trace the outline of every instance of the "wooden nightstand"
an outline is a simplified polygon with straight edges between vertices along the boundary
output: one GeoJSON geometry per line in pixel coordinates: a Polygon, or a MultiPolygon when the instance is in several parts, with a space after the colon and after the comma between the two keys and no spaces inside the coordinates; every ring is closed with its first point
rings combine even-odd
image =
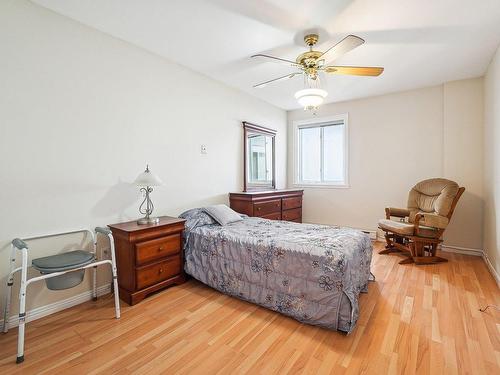
{"type": "Polygon", "coordinates": [[[182,284],[185,280],[183,269],[182,233],[184,229],[185,219],[163,216],[157,224],[139,225],[134,221],[109,225],[114,238],[120,298],[130,305],[134,305],[142,300],[149,294],[173,284],[182,284]]]}

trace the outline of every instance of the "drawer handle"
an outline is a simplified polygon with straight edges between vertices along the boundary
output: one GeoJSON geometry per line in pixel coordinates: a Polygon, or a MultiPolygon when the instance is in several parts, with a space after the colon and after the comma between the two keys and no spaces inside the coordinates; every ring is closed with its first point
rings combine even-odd
{"type": "Polygon", "coordinates": [[[257,207],[257,210],[260,211],[262,209],[259,207],[257,207]]]}
{"type": "Polygon", "coordinates": [[[163,269],[161,267],[159,270],[159,274],[163,273],[163,269]]]}
{"type": "Polygon", "coordinates": [[[164,247],[163,249],[163,246],[160,246],[158,249],[158,251],[163,251],[164,247]]]}

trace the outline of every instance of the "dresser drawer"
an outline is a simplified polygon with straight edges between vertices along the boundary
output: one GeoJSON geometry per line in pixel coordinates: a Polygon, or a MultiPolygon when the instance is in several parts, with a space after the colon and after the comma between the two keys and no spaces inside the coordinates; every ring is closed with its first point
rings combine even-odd
{"type": "Polygon", "coordinates": [[[281,212],[276,212],[271,214],[259,216],[262,218],[273,220],[280,220],[282,219],[281,212]]]}
{"type": "Polygon", "coordinates": [[[283,198],[282,201],[282,206],[283,210],[293,209],[294,208],[298,208],[302,207],[302,197],[292,197],[288,198],[283,198]]]}
{"type": "Polygon", "coordinates": [[[181,273],[181,260],[180,256],[174,256],[165,260],[148,266],[144,266],[136,269],[137,289],[141,289],[168,279],[181,273]]]}
{"type": "Polygon", "coordinates": [[[301,209],[299,208],[294,208],[296,209],[292,209],[284,211],[283,211],[282,215],[282,219],[288,221],[296,221],[300,219],[301,217],[301,209]]]}
{"type": "Polygon", "coordinates": [[[179,253],[181,249],[181,235],[177,233],[173,235],[162,237],[152,240],[148,241],[140,242],[135,245],[136,249],[136,264],[140,265],[175,254],[179,253]]]}
{"type": "Polygon", "coordinates": [[[273,200],[270,200],[265,202],[257,203],[254,204],[254,216],[260,216],[267,215],[273,213],[280,212],[281,210],[281,199],[277,199],[273,200]]]}

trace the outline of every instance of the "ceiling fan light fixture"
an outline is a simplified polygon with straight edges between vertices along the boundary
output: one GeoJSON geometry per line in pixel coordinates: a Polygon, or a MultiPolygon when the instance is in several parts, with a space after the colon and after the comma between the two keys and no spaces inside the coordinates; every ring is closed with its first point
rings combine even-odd
{"type": "Polygon", "coordinates": [[[316,34],[309,34],[304,37],[304,42],[309,48],[309,50],[299,55],[294,61],[289,59],[263,54],[257,54],[252,56],[252,58],[264,58],[268,61],[272,61],[277,62],[295,67],[296,71],[287,75],[265,81],[253,86],[254,88],[263,87],[271,83],[275,83],[301,75],[304,79],[304,89],[296,92],[295,97],[299,104],[306,110],[315,111],[323,102],[328,93],[322,88],[320,80],[324,83],[323,75],[340,75],[363,76],[370,76],[375,77],[380,75],[385,69],[381,67],[351,66],[342,66],[332,65],[330,64],[347,53],[360,46],[366,42],[361,38],[352,34],[347,36],[324,52],[312,48],[317,44],[319,36],[316,34]]]}
{"type": "Polygon", "coordinates": [[[329,94],[325,90],[317,88],[308,88],[297,91],[295,94],[295,97],[300,105],[306,110],[312,110],[316,109],[323,103],[325,98],[329,94]]]}

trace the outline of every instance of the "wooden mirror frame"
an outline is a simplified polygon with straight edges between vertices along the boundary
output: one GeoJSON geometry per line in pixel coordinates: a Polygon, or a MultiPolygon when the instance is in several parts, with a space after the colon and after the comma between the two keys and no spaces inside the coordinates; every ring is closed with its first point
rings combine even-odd
{"type": "Polygon", "coordinates": [[[244,140],[244,159],[243,157],[244,165],[244,186],[243,191],[245,192],[249,191],[264,190],[274,190],[276,189],[275,150],[275,139],[277,131],[273,129],[268,128],[248,122],[244,121],[243,123],[244,133],[243,142],[244,140]],[[247,145],[248,133],[256,133],[272,137],[272,180],[270,185],[260,186],[251,186],[250,182],[247,180],[248,174],[247,145]]]}

